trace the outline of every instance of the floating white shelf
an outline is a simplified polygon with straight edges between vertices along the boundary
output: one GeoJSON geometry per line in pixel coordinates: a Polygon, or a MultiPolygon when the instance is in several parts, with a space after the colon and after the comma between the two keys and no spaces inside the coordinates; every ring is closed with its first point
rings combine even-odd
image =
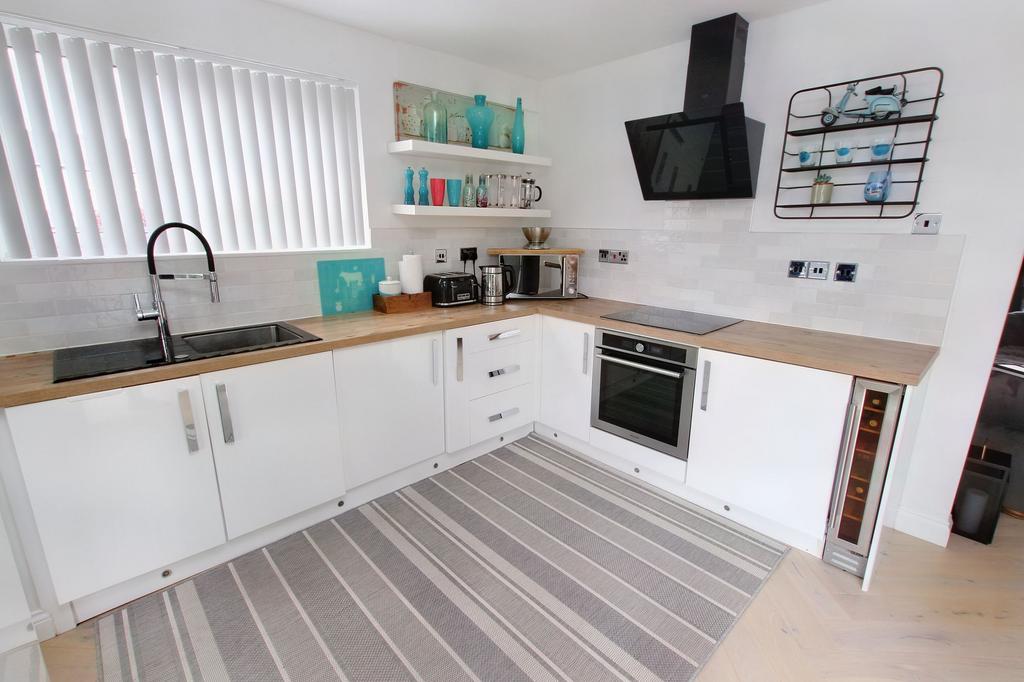
{"type": "Polygon", "coordinates": [[[525,219],[548,218],[552,215],[550,210],[542,209],[509,209],[414,205],[392,204],[392,213],[399,215],[420,216],[473,217],[484,218],[518,218],[525,219]]]}
{"type": "Polygon", "coordinates": [[[552,166],[551,158],[531,155],[518,154],[490,149],[479,149],[469,146],[437,143],[420,140],[404,140],[388,143],[387,149],[388,153],[441,159],[472,161],[500,164],[510,164],[530,166],[552,166]]]}

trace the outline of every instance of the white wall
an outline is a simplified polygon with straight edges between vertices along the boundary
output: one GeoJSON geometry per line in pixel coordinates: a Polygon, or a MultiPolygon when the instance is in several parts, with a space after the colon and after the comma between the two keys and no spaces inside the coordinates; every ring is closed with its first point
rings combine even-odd
{"type": "MultiPolygon", "coordinates": [[[[538,87],[537,81],[505,73],[461,59],[389,40],[276,5],[250,0],[179,0],[169,3],[132,0],[0,0],[0,11],[284,67],[347,78],[358,83],[368,211],[374,252],[347,254],[355,257],[382,255],[392,259],[411,248],[431,259],[434,247],[447,248],[452,259],[460,246],[505,246],[521,240],[518,228],[493,222],[484,230],[485,222],[462,224],[434,219],[424,228],[412,219],[391,215],[390,205],[401,201],[404,167],[413,161],[385,154],[386,143],[394,139],[392,82],[401,80],[464,93],[484,92],[494,101],[509,103],[521,95],[528,110],[535,109],[538,87]]],[[[129,293],[148,290],[143,261],[120,263],[0,263],[0,354],[152,335],[151,325],[135,324],[129,293]]],[[[222,290],[229,294],[221,306],[202,305],[202,287],[167,286],[170,313],[178,331],[319,314],[315,269],[316,259],[339,257],[339,253],[316,254],[222,258],[222,290]],[[277,281],[268,281],[263,275],[269,270],[277,281]]],[[[426,162],[433,175],[455,177],[481,168],[426,162]]],[[[527,111],[527,148],[537,149],[538,115],[527,111]]]]}
{"type": "Polygon", "coordinates": [[[913,450],[899,478],[905,480],[895,526],[941,544],[946,542],[950,508],[1024,246],[1024,231],[1014,206],[1021,183],[1022,140],[1005,127],[1024,103],[1017,31],[1024,21],[1023,6],[1010,0],[986,0],[970,3],[936,3],[925,0],[862,0],[856,3],[828,2],[751,24],[743,96],[748,115],[767,124],[757,199],[737,202],[643,202],[622,125],[625,120],[681,110],[688,44],[679,44],[542,83],[546,149],[557,160],[550,179],[557,242],[639,249],[632,266],[596,266],[589,257],[583,268],[584,283],[604,295],[639,300],[655,288],[657,299],[692,308],[790,324],[942,344],[942,350],[915,405],[907,446],[913,450]],[[772,207],[788,99],[796,89],[932,64],[945,69],[946,80],[919,208],[945,214],[942,237],[909,236],[910,221],[820,221],[799,225],[774,219],[772,207]],[[848,258],[861,262],[859,281],[852,285],[786,281],[786,261],[791,258],[848,258]],[[779,229],[806,230],[805,234],[763,233],[779,229]]]}

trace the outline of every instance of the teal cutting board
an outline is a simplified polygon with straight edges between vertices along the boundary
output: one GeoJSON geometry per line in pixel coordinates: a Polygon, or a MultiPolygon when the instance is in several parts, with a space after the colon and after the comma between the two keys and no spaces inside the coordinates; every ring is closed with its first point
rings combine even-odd
{"type": "Polygon", "coordinates": [[[385,279],[385,263],[383,258],[367,258],[318,261],[317,266],[322,315],[329,316],[371,310],[373,306],[372,296],[378,293],[378,283],[385,279]]]}

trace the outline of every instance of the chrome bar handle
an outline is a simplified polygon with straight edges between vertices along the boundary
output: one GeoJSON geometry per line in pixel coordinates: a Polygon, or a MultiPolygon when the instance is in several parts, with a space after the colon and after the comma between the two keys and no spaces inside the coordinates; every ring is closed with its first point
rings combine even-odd
{"type": "Polygon", "coordinates": [[[438,385],[438,340],[433,338],[431,348],[432,374],[432,382],[434,386],[438,385]]]}
{"type": "Polygon", "coordinates": [[[488,377],[493,378],[504,375],[514,373],[520,370],[520,364],[514,364],[506,367],[493,370],[488,372],[488,377]]]}
{"type": "Polygon", "coordinates": [[[181,414],[188,451],[191,454],[199,451],[198,433],[196,427],[190,394],[188,390],[180,390],[178,393],[178,401],[181,414]]]}
{"type": "Polygon", "coordinates": [[[831,514],[829,525],[830,530],[835,530],[839,525],[842,514],[840,503],[844,499],[849,483],[849,474],[847,473],[852,466],[852,458],[849,452],[853,439],[853,426],[854,416],[857,411],[855,402],[851,400],[847,407],[847,412],[844,422],[844,429],[839,454],[839,459],[830,510],[831,514]]]}
{"type": "Polygon", "coordinates": [[[590,347],[590,336],[589,332],[584,332],[583,339],[582,374],[587,375],[588,371],[590,347]]]}
{"type": "Polygon", "coordinates": [[[683,374],[654,367],[640,363],[605,355],[595,355],[596,359],[624,366],[641,370],[675,379],[680,379],[683,374]]]}
{"type": "Polygon", "coordinates": [[[222,428],[223,438],[226,444],[235,442],[235,439],[225,383],[218,383],[215,387],[222,428]]]}
{"type": "Polygon", "coordinates": [[[513,329],[489,335],[487,340],[491,341],[500,340],[517,336],[521,334],[521,329],[513,329]]]}
{"type": "Polygon", "coordinates": [[[462,337],[457,337],[456,342],[456,382],[462,382],[464,377],[464,345],[462,337]]]}
{"type": "Polygon", "coordinates": [[[711,373],[711,363],[709,360],[705,360],[703,366],[703,379],[701,392],[700,407],[701,411],[707,411],[708,404],[709,388],[711,373]]]}
{"type": "Polygon", "coordinates": [[[510,417],[514,416],[520,412],[519,408],[517,407],[489,416],[488,418],[489,422],[494,422],[510,417]]]}

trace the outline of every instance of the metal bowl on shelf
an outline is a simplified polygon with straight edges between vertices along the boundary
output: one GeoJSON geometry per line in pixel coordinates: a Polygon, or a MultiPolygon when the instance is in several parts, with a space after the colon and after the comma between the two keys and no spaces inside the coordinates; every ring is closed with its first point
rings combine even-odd
{"type": "Polygon", "coordinates": [[[551,231],[551,227],[523,227],[522,231],[528,242],[526,249],[544,249],[544,243],[548,238],[551,231]]]}

